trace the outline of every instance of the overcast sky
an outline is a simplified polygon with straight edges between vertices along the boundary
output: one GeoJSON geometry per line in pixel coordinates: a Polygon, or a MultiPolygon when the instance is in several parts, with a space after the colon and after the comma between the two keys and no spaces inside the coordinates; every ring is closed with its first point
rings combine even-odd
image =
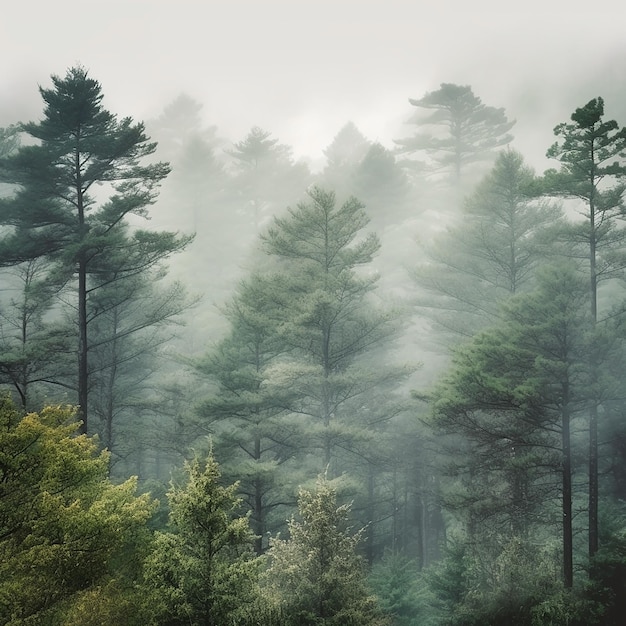
{"type": "Polygon", "coordinates": [[[206,123],[217,125],[222,135],[239,141],[253,125],[261,126],[302,154],[317,159],[345,121],[352,120],[370,138],[387,145],[407,129],[401,124],[411,113],[408,97],[416,98],[446,82],[470,85],[486,104],[505,107],[510,117],[519,120],[514,132],[519,149],[542,155],[551,141],[551,127],[594,96],[604,95],[611,116],[626,112],[626,105],[610,101],[626,97],[626,12],[621,1],[579,2],[572,0],[526,0],[519,9],[503,8],[507,0],[360,0],[7,0],[0,22],[0,125],[37,117],[42,109],[36,85],[50,86],[49,74],[64,75],[67,68],[80,62],[102,84],[107,108],[120,115],[146,120],[156,116],[182,91],[203,103],[206,123]]]}

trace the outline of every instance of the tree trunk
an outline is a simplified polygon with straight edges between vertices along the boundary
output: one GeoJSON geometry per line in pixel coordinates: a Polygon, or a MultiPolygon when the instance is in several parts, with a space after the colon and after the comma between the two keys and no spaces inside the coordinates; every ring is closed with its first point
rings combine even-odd
{"type": "Polygon", "coordinates": [[[88,413],[87,409],[88,401],[88,349],[87,328],[86,265],[84,252],[81,252],[79,260],[78,281],[78,315],[79,335],[78,358],[78,394],[79,416],[82,421],[80,433],[88,433],[88,413]]]}
{"type": "Polygon", "coordinates": [[[78,354],[78,394],[79,416],[82,422],[79,432],[85,435],[88,431],[88,348],[87,325],[87,252],[84,245],[87,234],[87,225],[85,219],[85,212],[81,157],[81,152],[79,147],[80,135],[80,130],[76,139],[77,143],[74,153],[74,166],[76,201],[80,246],[77,261],[78,293],[78,323],[79,331],[78,354]]]}
{"type": "Polygon", "coordinates": [[[588,505],[589,509],[589,557],[593,558],[598,551],[599,543],[599,530],[598,511],[599,491],[598,480],[599,482],[598,469],[598,404],[594,401],[590,411],[589,422],[589,497],[588,505]]]}
{"type": "Polygon", "coordinates": [[[570,418],[569,409],[569,391],[566,385],[564,392],[564,403],[562,409],[562,503],[563,529],[563,564],[564,586],[570,589],[573,585],[573,546],[572,523],[572,487],[571,464],[570,418]]]}
{"type": "MultiPolygon", "coordinates": [[[[593,398],[589,418],[589,447],[588,472],[589,476],[588,499],[589,530],[588,535],[589,544],[588,549],[589,558],[593,558],[598,550],[598,496],[599,492],[598,477],[598,404],[596,398],[593,398]]],[[[593,193],[590,198],[590,279],[591,313],[594,327],[597,323],[597,301],[598,279],[596,269],[596,247],[595,198],[593,193]]],[[[593,382],[597,379],[597,364],[595,354],[591,365],[593,382]]],[[[595,177],[592,177],[592,182],[595,182],[595,177]]],[[[594,184],[591,189],[596,189],[594,184]]]]}

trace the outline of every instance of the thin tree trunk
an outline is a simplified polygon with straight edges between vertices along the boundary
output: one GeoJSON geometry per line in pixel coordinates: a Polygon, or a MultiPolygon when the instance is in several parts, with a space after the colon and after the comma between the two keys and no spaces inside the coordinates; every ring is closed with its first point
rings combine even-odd
{"type": "MultiPolygon", "coordinates": [[[[589,476],[588,499],[588,523],[589,527],[588,534],[588,550],[589,558],[593,558],[597,552],[599,543],[598,516],[598,498],[599,494],[598,475],[598,403],[594,396],[590,409],[589,422],[589,447],[588,472],[589,476]]],[[[590,199],[590,287],[592,320],[594,327],[597,323],[597,301],[598,281],[596,269],[596,246],[595,199],[593,193],[590,199]]],[[[597,362],[594,354],[592,365],[592,377],[594,383],[597,377],[597,362]]],[[[592,178],[593,183],[596,178],[592,178]]]]}
{"type": "Polygon", "coordinates": [[[562,410],[562,502],[563,528],[563,564],[564,586],[570,589],[573,585],[573,545],[572,522],[572,491],[571,458],[570,420],[569,405],[569,391],[566,384],[564,392],[564,402],[562,410]]]}
{"type": "MultiPolygon", "coordinates": [[[[253,514],[255,538],[254,547],[256,554],[260,556],[263,552],[263,537],[265,533],[265,513],[263,505],[263,482],[260,476],[256,475],[254,482],[254,507],[253,514]]],[[[255,462],[260,463],[261,459],[261,439],[259,435],[256,435],[254,445],[254,458],[255,462]]]]}
{"type": "Polygon", "coordinates": [[[115,401],[115,386],[117,378],[117,366],[118,362],[117,347],[119,341],[117,337],[118,323],[118,312],[116,307],[113,311],[114,320],[113,327],[114,338],[111,343],[111,365],[107,382],[107,388],[106,409],[105,418],[106,422],[105,427],[106,438],[105,445],[110,451],[113,451],[113,428],[115,401]]]}
{"type": "Polygon", "coordinates": [[[87,226],[85,222],[85,211],[82,184],[82,175],[80,159],[80,150],[76,148],[75,155],[76,197],[79,231],[81,248],[78,254],[77,264],[78,282],[78,320],[79,332],[78,355],[78,394],[79,416],[82,421],[80,433],[88,433],[88,348],[87,325],[87,254],[83,245],[87,234],[87,226]]]}
{"type": "Polygon", "coordinates": [[[367,563],[371,566],[374,561],[374,523],[375,513],[374,509],[375,483],[374,468],[370,462],[368,465],[367,490],[367,518],[369,522],[367,530],[365,551],[367,563]]]}

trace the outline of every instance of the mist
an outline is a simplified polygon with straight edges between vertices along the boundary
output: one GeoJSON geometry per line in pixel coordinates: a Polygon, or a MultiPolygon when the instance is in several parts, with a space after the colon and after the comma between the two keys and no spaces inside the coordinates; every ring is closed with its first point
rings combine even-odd
{"type": "MultiPolygon", "coordinates": [[[[66,0],[34,9],[32,2],[14,3],[6,9],[1,29],[3,54],[0,67],[4,87],[0,96],[0,123],[33,118],[39,113],[35,84],[47,85],[50,73],[63,73],[66,68],[81,62],[104,86],[107,105],[114,111],[127,112],[138,120],[156,117],[164,105],[183,91],[203,104],[204,123],[217,124],[226,136],[241,137],[253,124],[265,128],[293,147],[296,155],[320,163],[323,149],[346,121],[353,121],[367,136],[388,146],[398,136],[410,111],[407,100],[435,88],[441,81],[471,85],[484,101],[505,107],[511,118],[519,120],[515,135],[527,154],[533,147],[531,126],[550,128],[570,111],[572,101],[595,97],[604,88],[618,91],[625,54],[620,20],[615,18],[616,2],[608,2],[591,13],[566,2],[530,2],[517,9],[486,1],[472,3],[471,10],[461,2],[443,2],[420,10],[409,2],[374,3],[363,6],[354,1],[308,3],[236,1],[207,7],[189,0],[175,6],[167,2],[111,2],[105,11],[87,10],[80,2],[66,0]]],[[[527,158],[540,161],[544,151],[541,144],[527,158]]],[[[606,93],[607,105],[618,107],[606,93]]]]}
{"type": "Polygon", "coordinates": [[[41,4],[27,0],[5,8],[0,26],[0,385],[0,456],[18,460],[0,471],[10,497],[0,499],[0,518],[13,524],[0,543],[8,564],[0,578],[0,618],[72,624],[234,623],[276,626],[355,623],[372,626],[537,626],[542,623],[619,626],[626,607],[619,593],[626,579],[625,289],[626,63],[623,11],[615,1],[583,9],[561,0],[505,7],[495,2],[355,2],[110,0],[106,5],[70,0],[41,4]],[[44,106],[40,92],[59,84],[102,95],[102,107],[118,118],[86,137],[44,106]],[[90,556],[57,558],[52,537],[90,556]],[[601,133],[607,152],[598,151],[593,132],[601,133]],[[50,587],[50,599],[40,607],[39,590],[50,587]],[[43,445],[18,446],[28,436],[43,445]],[[122,156],[110,156],[114,138],[122,156]]]}

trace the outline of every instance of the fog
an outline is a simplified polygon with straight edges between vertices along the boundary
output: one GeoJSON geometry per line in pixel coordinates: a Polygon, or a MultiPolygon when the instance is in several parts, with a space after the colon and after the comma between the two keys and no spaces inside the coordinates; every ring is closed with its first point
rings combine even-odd
{"type": "MultiPolygon", "coordinates": [[[[146,121],[150,132],[164,109],[182,94],[201,105],[202,126],[215,128],[222,151],[245,137],[253,126],[263,128],[318,174],[325,166],[324,151],[349,120],[368,140],[393,150],[394,140],[415,132],[407,122],[416,110],[408,102],[434,90],[443,82],[469,86],[486,105],[504,108],[509,119],[515,120],[512,144],[539,173],[553,164],[545,156],[555,125],[568,119],[574,108],[599,95],[605,99],[607,117],[626,121],[623,69],[626,65],[626,51],[619,5],[613,1],[588,9],[560,0],[547,3],[532,0],[514,9],[489,0],[467,3],[456,0],[427,4],[398,0],[366,4],[354,0],[305,2],[237,0],[229,2],[113,0],[105,5],[66,0],[46,4],[31,1],[15,3],[5,10],[0,27],[3,54],[0,58],[0,126],[40,118],[43,106],[36,86],[50,87],[50,74],[63,76],[68,68],[81,63],[102,85],[105,107],[118,115],[146,121]]],[[[230,295],[236,280],[250,270],[245,267],[253,239],[230,224],[228,204],[202,203],[207,219],[190,249],[172,261],[172,275],[187,283],[193,267],[207,267],[189,287],[204,297],[202,328],[222,329],[220,308],[230,295]],[[203,257],[210,248],[216,251],[213,257],[203,257]],[[211,272],[213,266],[232,271],[211,272]]],[[[436,208],[420,199],[412,220],[373,225],[383,237],[382,283],[403,291],[408,270],[418,259],[418,214],[435,215],[427,227],[437,230],[443,221],[436,208]]],[[[180,174],[177,163],[152,213],[152,227],[194,232],[197,218],[184,217],[175,178],[180,174]]],[[[156,157],[172,159],[164,142],[156,157]]],[[[193,349],[204,352],[206,336],[193,349]]],[[[422,337],[419,351],[429,348],[422,337]]],[[[285,208],[276,206],[266,216],[285,208]]]]}
{"type": "Polygon", "coordinates": [[[0,195],[0,555],[0,623],[126,624],[217,623],[259,624],[348,623],[376,626],[511,625],[623,623],[626,576],[626,208],[626,45],[623,4],[613,1],[572,7],[572,0],[528,0],[517,8],[498,1],[212,0],[12,1],[0,20],[0,195]],[[296,541],[295,513],[318,533],[316,549],[338,561],[320,570],[307,541],[282,553],[280,534],[296,541]],[[74,473],[70,417],[77,431],[96,436],[75,459],[99,484],[74,473]],[[54,556],[65,540],[72,553],[98,555],[85,576],[69,557],[54,556]],[[326,589],[309,591],[306,567],[291,580],[279,578],[309,562],[326,589]],[[223,598],[234,599],[245,621],[213,615],[223,598]],[[232,564],[230,553],[270,557],[251,568],[232,564]],[[301,504],[308,493],[324,506],[309,521],[301,504]],[[215,531],[209,509],[238,529],[215,531]],[[327,534],[348,520],[355,537],[327,534]],[[213,540],[232,536],[242,540],[223,551],[213,540]],[[329,622],[326,597],[338,598],[329,622]],[[214,576],[224,571],[236,593],[214,576]]]}
{"type": "Polygon", "coordinates": [[[29,0],[5,6],[0,27],[1,48],[0,124],[37,117],[41,110],[36,84],[48,85],[50,73],[63,75],[67,68],[80,62],[102,83],[108,109],[140,120],[156,117],[167,103],[183,91],[202,104],[206,124],[217,125],[224,136],[237,140],[256,124],[293,147],[295,156],[308,159],[313,169],[321,165],[324,150],[342,125],[351,119],[367,137],[388,147],[407,130],[402,126],[411,112],[408,102],[444,82],[471,85],[475,93],[491,106],[504,106],[511,119],[517,119],[515,144],[531,163],[541,165],[551,129],[581,101],[603,94],[608,114],[619,118],[626,108],[618,99],[626,56],[620,5],[616,0],[592,6],[558,0],[547,3],[534,0],[513,8],[488,0],[467,4],[458,0],[427,4],[398,0],[370,3],[343,1],[234,0],[229,2],[112,0],[106,4],[73,0],[44,3],[29,0]]]}

